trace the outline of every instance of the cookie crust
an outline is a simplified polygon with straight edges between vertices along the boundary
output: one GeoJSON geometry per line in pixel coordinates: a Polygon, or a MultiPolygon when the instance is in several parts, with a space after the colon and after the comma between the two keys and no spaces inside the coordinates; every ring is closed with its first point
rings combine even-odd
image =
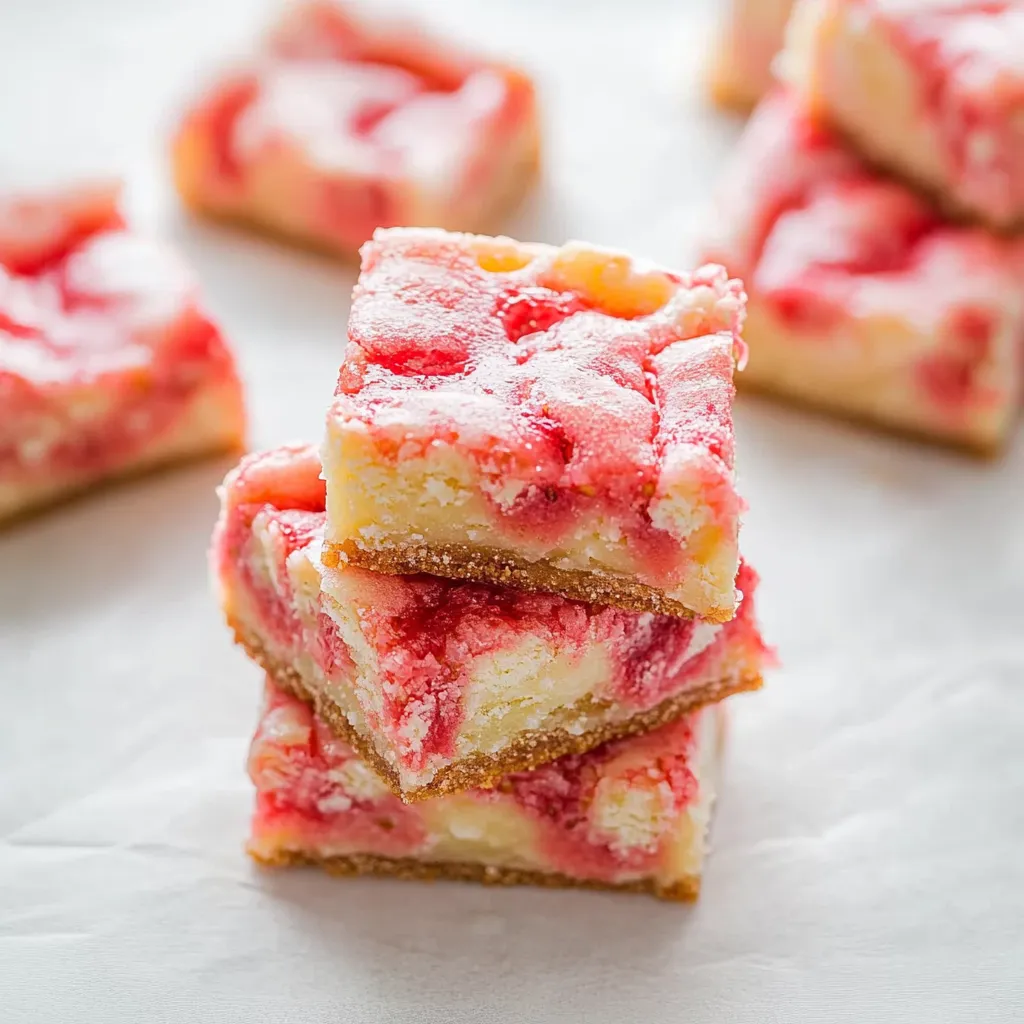
{"type": "Polygon", "coordinates": [[[250,846],[248,853],[261,866],[271,868],[302,866],[316,866],[335,876],[379,876],[418,881],[469,881],[487,885],[517,886],[526,885],[548,888],[575,888],[648,894],[663,900],[677,902],[694,902],[699,896],[701,880],[700,875],[690,875],[668,884],[663,884],[654,879],[641,879],[618,883],[576,878],[562,874],[460,862],[427,862],[409,858],[391,858],[368,854],[322,857],[282,849],[269,855],[258,852],[250,846]]]}
{"type": "MultiPolygon", "coordinates": [[[[404,543],[371,550],[363,549],[351,540],[339,545],[325,544],[322,556],[323,564],[333,569],[342,560],[373,571],[395,575],[425,573],[431,575],[507,586],[521,590],[555,593],[568,598],[594,604],[606,604],[636,612],[646,612],[683,618],[693,618],[695,613],[680,602],[667,597],[663,592],[635,580],[573,570],[559,569],[544,561],[532,562],[511,551],[460,544],[426,544],[404,543]]],[[[700,617],[707,622],[722,623],[734,618],[734,609],[720,608],[702,612],[700,617]]]]}

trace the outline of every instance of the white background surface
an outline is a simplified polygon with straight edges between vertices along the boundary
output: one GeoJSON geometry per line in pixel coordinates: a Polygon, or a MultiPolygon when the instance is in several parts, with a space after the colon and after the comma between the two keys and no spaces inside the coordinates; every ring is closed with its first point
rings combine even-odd
{"type": "MultiPolygon", "coordinates": [[[[745,547],[763,575],[763,627],[785,662],[762,694],[737,700],[725,782],[702,899],[692,911],[639,897],[334,880],[311,873],[260,874],[241,853],[251,796],[242,765],[258,702],[259,675],[232,646],[208,594],[204,558],[223,461],[108,492],[0,536],[0,1020],[41,1022],[688,1021],[1012,1021],[1024,1015],[1024,449],[988,466],[746,400],[738,408],[740,468],[750,506],[745,547]]],[[[256,446],[316,435],[339,361],[351,272],[193,222],[178,214],[166,184],[162,155],[168,124],[202,74],[261,25],[263,5],[237,0],[3,0],[0,4],[0,164],[10,177],[112,166],[128,174],[138,221],[182,247],[204,278],[210,305],[235,340],[250,388],[256,446]]],[[[574,235],[678,262],[734,128],[702,107],[696,89],[705,3],[470,0],[420,4],[437,23],[505,50],[536,70],[546,97],[550,164],[542,193],[509,231],[557,242],[574,235]]]]}

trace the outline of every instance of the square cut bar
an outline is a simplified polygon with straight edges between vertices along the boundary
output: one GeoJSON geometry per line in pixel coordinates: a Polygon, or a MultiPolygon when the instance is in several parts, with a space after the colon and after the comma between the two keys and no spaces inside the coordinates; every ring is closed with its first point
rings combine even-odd
{"type": "Polygon", "coordinates": [[[268,35],[261,54],[230,72],[185,116],[173,146],[175,181],[185,203],[196,210],[253,226],[325,251],[352,255],[379,225],[424,224],[466,230],[488,229],[534,180],[539,160],[539,121],[532,83],[523,73],[430,38],[413,25],[371,11],[322,1],[295,5],[268,35]]]}
{"type": "Polygon", "coordinates": [[[380,230],[365,248],[334,405],[328,415],[324,460],[328,499],[325,557],[385,572],[421,572],[543,591],[624,608],[725,621],[735,612],[740,501],[733,484],[732,380],[744,303],[742,287],[716,266],[681,275],[641,264],[627,256],[571,242],[562,248],[429,230],[380,230]]]}
{"type": "Polygon", "coordinates": [[[437,577],[383,575],[343,563],[329,570],[320,559],[325,490],[315,449],[296,447],[249,456],[226,479],[212,557],[225,615],[241,645],[281,686],[302,697],[407,801],[492,783],[503,774],[590,749],[610,738],[650,729],[697,706],[759,685],[766,653],[754,617],[755,574],[744,566],[738,578],[745,597],[735,618],[724,624],[589,605],[560,597],[437,577]]]}
{"type": "Polygon", "coordinates": [[[713,99],[719,105],[745,111],[753,107],[774,85],[773,64],[776,56],[783,47],[786,27],[794,0],[727,0],[723,24],[714,49],[709,83],[713,99]]]}
{"type": "Polygon", "coordinates": [[[766,100],[752,118],[724,178],[716,220],[718,230],[705,253],[744,279],[749,295],[745,336],[751,353],[742,383],[876,424],[984,452],[1001,447],[1017,417],[1021,398],[1024,345],[1024,247],[982,230],[951,224],[909,189],[867,167],[837,137],[811,120],[794,96],[781,91],[766,100]]]}
{"type": "Polygon", "coordinates": [[[0,523],[109,479],[185,458],[241,446],[244,430],[242,391],[232,357],[219,331],[200,308],[193,278],[173,255],[128,229],[118,209],[118,186],[99,182],[42,194],[0,195],[0,523]]]}
{"type": "Polygon", "coordinates": [[[1024,6],[1017,0],[945,0],[910,3],[905,0],[811,0],[797,9],[783,65],[786,77],[798,88],[815,116],[832,122],[871,160],[928,190],[952,212],[980,219],[999,229],[1024,227],[1024,6]]]}
{"type": "Polygon", "coordinates": [[[725,728],[722,706],[716,704],[643,735],[607,743],[583,755],[569,755],[528,772],[507,774],[494,789],[475,789],[410,805],[400,802],[347,742],[337,737],[305,704],[267,681],[263,714],[251,747],[248,770],[258,792],[248,848],[255,860],[269,866],[313,864],[339,875],[383,875],[411,879],[455,879],[487,883],[618,889],[689,901],[698,896],[725,728]]]}

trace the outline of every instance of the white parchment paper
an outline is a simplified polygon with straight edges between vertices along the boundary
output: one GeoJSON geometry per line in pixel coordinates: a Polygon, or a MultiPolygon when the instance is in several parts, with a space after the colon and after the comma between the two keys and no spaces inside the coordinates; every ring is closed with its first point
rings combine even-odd
{"type": "MultiPolygon", "coordinates": [[[[251,796],[242,765],[257,706],[260,674],[233,649],[209,596],[204,558],[223,461],[109,491],[0,536],[0,1020],[7,1022],[355,1022],[632,1021],[641,1022],[1008,1021],[1024,1019],[1024,450],[988,466],[749,400],[737,410],[741,474],[750,506],[744,545],[763,576],[763,626],[785,662],[762,694],[739,699],[703,898],[692,911],[638,897],[329,879],[314,873],[260,874],[241,853],[251,796]]],[[[127,174],[136,220],[182,248],[203,277],[210,305],[236,341],[251,397],[255,445],[316,436],[339,362],[352,271],[187,220],[166,187],[165,136],[182,101],[216,62],[259,30],[267,5],[239,0],[8,0],[0,5],[0,176],[30,180],[110,167],[127,174]]],[[[559,243],[569,236],[623,246],[675,264],[688,261],[693,230],[736,127],[703,107],[696,85],[710,3],[648,0],[422,0],[424,14],[457,34],[505,51],[535,70],[545,95],[549,165],[544,187],[509,232],[559,243]]]]}

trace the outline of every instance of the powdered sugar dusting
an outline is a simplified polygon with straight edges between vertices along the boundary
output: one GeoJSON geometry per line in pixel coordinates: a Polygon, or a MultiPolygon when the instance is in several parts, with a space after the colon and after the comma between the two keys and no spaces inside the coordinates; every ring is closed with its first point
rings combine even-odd
{"type": "Polygon", "coordinates": [[[368,433],[385,458],[414,458],[436,445],[453,445],[475,461],[484,495],[513,495],[492,503],[496,517],[510,533],[545,537],[552,544],[569,532],[588,509],[604,508],[654,577],[668,578],[684,558],[678,536],[655,529],[646,513],[663,481],[662,470],[680,443],[707,445],[709,460],[690,460],[692,491],[699,495],[705,482],[711,517],[721,516],[723,530],[735,533],[734,503],[717,501],[732,473],[731,381],[745,301],[742,285],[714,265],[677,275],[632,261],[629,257],[572,243],[562,249],[425,230],[381,230],[363,250],[363,268],[349,323],[349,344],[331,420],[368,433]]]}

